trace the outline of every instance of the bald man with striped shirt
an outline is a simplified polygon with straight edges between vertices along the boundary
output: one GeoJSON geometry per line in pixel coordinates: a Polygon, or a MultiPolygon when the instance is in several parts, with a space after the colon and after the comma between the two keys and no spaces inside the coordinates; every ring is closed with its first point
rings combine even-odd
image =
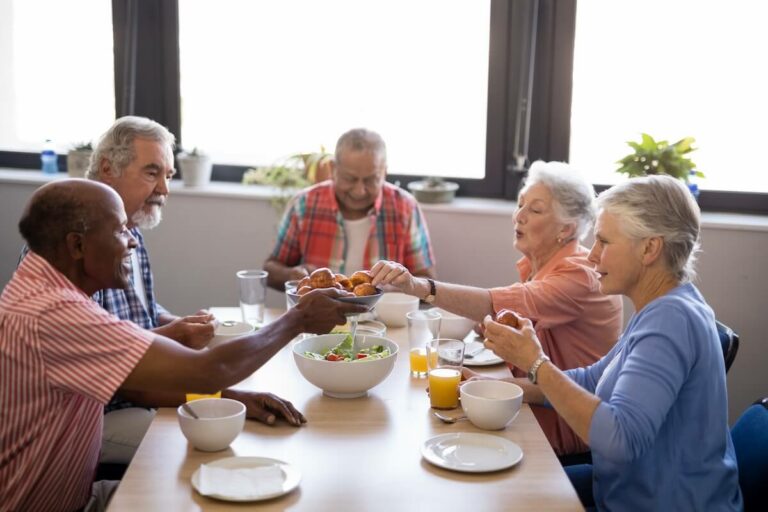
{"type": "Polygon", "coordinates": [[[254,333],[207,351],[196,351],[109,314],[89,298],[98,289],[127,287],[131,251],[137,244],[126,227],[127,219],[120,195],[106,185],[86,180],[60,180],[45,185],[32,194],[18,226],[31,251],[0,295],[0,510],[98,510],[106,506],[104,496],[91,497],[93,490],[105,486],[92,486],[101,443],[103,407],[118,388],[133,391],[195,392],[209,393],[239,382],[259,368],[300,332],[326,332],[345,321],[345,314],[363,312],[364,307],[333,300],[340,292],[310,293],[278,320],[254,333]]]}

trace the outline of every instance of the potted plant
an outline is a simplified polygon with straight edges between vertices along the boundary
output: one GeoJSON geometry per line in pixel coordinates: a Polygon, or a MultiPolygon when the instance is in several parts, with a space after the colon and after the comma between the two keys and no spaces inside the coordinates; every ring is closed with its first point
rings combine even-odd
{"type": "Polygon", "coordinates": [[[691,137],[686,137],[672,144],[665,140],[657,141],[647,133],[641,133],[642,138],[640,142],[628,141],[627,143],[634,151],[617,162],[620,166],[616,172],[626,174],[630,177],[660,174],[665,174],[682,180],[686,182],[694,196],[698,196],[698,186],[690,181],[691,177],[704,178],[704,173],[696,169],[696,164],[685,156],[695,150],[693,146],[695,139],[691,137]]]}
{"type": "Polygon", "coordinates": [[[185,187],[198,187],[207,185],[210,181],[212,169],[212,162],[209,156],[201,151],[196,146],[190,152],[182,151],[176,157],[181,173],[181,177],[185,187]]]}
{"type": "Polygon", "coordinates": [[[300,158],[303,162],[306,179],[311,183],[318,183],[331,178],[333,155],[327,152],[322,144],[319,152],[302,153],[293,155],[288,159],[295,159],[300,158]]]}
{"type": "Polygon", "coordinates": [[[428,177],[422,181],[416,181],[408,183],[407,187],[419,202],[426,203],[450,203],[454,198],[456,192],[459,187],[457,183],[453,182],[448,182],[439,177],[428,177]]]}
{"type": "Polygon", "coordinates": [[[68,151],[66,160],[67,164],[67,172],[70,177],[79,178],[84,178],[87,171],[93,151],[91,142],[83,142],[74,144],[72,148],[68,151]]]}
{"type": "Polygon", "coordinates": [[[284,158],[270,166],[257,167],[247,170],[243,176],[243,184],[257,184],[270,186],[276,188],[278,193],[272,200],[272,204],[279,215],[283,213],[288,202],[297,190],[330,178],[333,158],[321,145],[321,151],[314,153],[297,153],[284,158]]]}

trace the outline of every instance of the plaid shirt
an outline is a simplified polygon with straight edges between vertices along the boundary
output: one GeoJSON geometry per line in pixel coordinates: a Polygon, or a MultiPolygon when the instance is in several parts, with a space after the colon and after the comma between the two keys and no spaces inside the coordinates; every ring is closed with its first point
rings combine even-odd
{"type": "MultiPolygon", "coordinates": [[[[146,294],[147,310],[142,303],[134,287],[130,286],[124,290],[120,289],[109,289],[97,291],[91,298],[104,309],[122,320],[128,320],[147,330],[152,329],[158,326],[158,315],[168,313],[161,305],[156,303],[153,288],[153,281],[148,254],[144,244],[144,240],[139,229],[135,227],[129,230],[138,243],[135,249],[141,270],[141,277],[146,294]]],[[[115,410],[136,406],[130,402],[122,400],[117,393],[104,409],[105,413],[115,410]]],[[[133,282],[133,268],[131,265],[130,276],[131,282],[133,282]]]]}
{"type": "MultiPolygon", "coordinates": [[[[339,209],[331,180],[313,186],[299,193],[291,202],[280,224],[276,246],[271,254],[272,258],[288,266],[295,266],[303,263],[329,268],[335,272],[347,273],[359,269],[345,269],[347,243],[343,218],[339,209]]],[[[386,182],[370,213],[371,221],[371,230],[364,254],[364,268],[369,269],[380,259],[397,261],[407,267],[412,273],[433,267],[434,259],[424,216],[413,196],[400,188],[386,182]]]]}

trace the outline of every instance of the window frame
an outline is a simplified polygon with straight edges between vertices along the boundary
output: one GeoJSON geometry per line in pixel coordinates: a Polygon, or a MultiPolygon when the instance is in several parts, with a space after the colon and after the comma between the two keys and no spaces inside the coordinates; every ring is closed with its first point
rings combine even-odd
{"type": "MultiPolygon", "coordinates": [[[[513,148],[515,120],[517,116],[518,79],[519,71],[527,62],[520,49],[520,38],[529,22],[525,12],[532,8],[536,13],[535,52],[529,133],[528,163],[538,159],[567,161],[569,152],[572,85],[576,14],[576,0],[491,0],[486,156],[486,176],[482,179],[450,179],[459,183],[458,196],[515,199],[525,174],[514,170],[513,148]]],[[[137,0],[112,0],[115,61],[115,99],[117,117],[130,114],[147,116],[168,127],[181,146],[180,72],[178,0],[159,0],[152,2],[137,0]]],[[[698,199],[702,210],[768,214],[768,193],[702,190],[698,199]]],[[[31,169],[39,169],[39,154],[26,152],[0,151],[0,166],[31,169]]],[[[213,164],[213,180],[239,182],[247,166],[213,164]]],[[[390,174],[387,180],[405,185],[422,177],[390,174]]],[[[597,191],[609,188],[604,184],[595,184],[597,191]]],[[[60,168],[64,169],[65,155],[60,155],[60,168]]]]}

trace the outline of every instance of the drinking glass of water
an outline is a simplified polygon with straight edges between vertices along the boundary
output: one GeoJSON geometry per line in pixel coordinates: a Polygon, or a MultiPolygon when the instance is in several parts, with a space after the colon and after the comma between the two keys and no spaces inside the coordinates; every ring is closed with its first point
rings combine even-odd
{"type": "Polygon", "coordinates": [[[260,327],[264,321],[264,313],[267,285],[267,280],[268,272],[260,269],[254,270],[241,270],[236,273],[239,286],[240,307],[242,313],[243,321],[248,323],[256,327],[260,327]]]}

